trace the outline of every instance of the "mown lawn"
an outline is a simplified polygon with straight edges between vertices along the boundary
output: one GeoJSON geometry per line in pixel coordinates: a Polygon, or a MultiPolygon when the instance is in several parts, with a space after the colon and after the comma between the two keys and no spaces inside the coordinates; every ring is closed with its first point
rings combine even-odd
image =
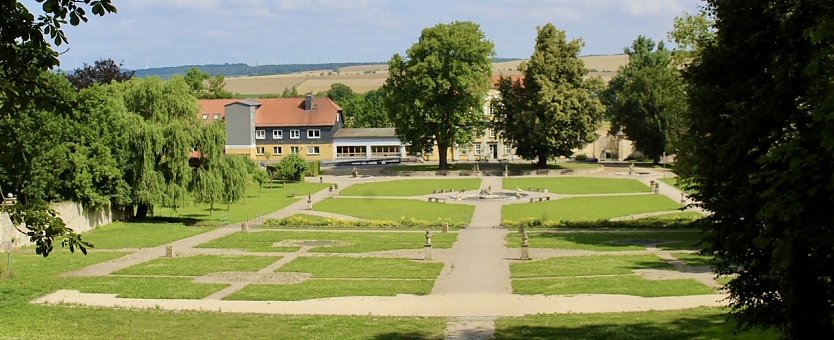
{"type": "Polygon", "coordinates": [[[521,178],[507,178],[503,180],[503,186],[504,190],[515,190],[519,188],[526,191],[532,188],[537,188],[548,189],[549,193],[568,194],[597,194],[620,193],[629,193],[650,192],[649,187],[638,180],[632,179],[604,178],[582,177],[552,177],[546,178],[525,177],[521,178]]]}
{"type": "Polygon", "coordinates": [[[376,278],[399,279],[435,279],[443,268],[443,264],[438,262],[429,262],[395,258],[369,258],[325,257],[300,257],[277,270],[281,272],[293,272],[310,273],[315,278],[376,278]]]}
{"type": "MultiPolygon", "coordinates": [[[[642,231],[638,232],[528,232],[529,246],[533,248],[572,249],[598,251],[612,251],[645,250],[645,242],[658,242],[657,247],[666,250],[695,250],[699,248],[698,244],[702,238],[702,234],[697,231],[685,231],[663,232],[642,231]]],[[[520,247],[521,238],[517,232],[508,234],[507,245],[511,247],[520,247]]]]}
{"type": "Polygon", "coordinates": [[[378,280],[350,280],[310,279],[302,283],[289,285],[249,285],[237,292],[225,298],[225,300],[287,301],[294,301],[310,299],[346,296],[393,296],[400,294],[426,295],[430,292],[434,284],[434,280],[398,280],[394,279],[378,280]]]}
{"type": "Polygon", "coordinates": [[[118,222],[99,227],[82,235],[83,239],[92,242],[97,249],[140,248],[153,247],[170,243],[174,241],[206,232],[212,230],[212,227],[202,226],[186,226],[180,223],[150,222],[144,223],[130,222],[132,223],[118,222]]]}
{"type": "Polygon", "coordinates": [[[383,182],[363,183],[355,184],[339,192],[339,195],[344,196],[418,196],[431,194],[436,190],[477,190],[480,186],[481,180],[476,178],[469,178],[465,179],[414,179],[387,181],[383,182]]]}
{"type": "Polygon", "coordinates": [[[612,196],[592,197],[579,197],[567,198],[544,202],[511,204],[503,206],[502,215],[505,225],[526,219],[538,219],[544,221],[589,221],[607,219],[642,213],[665,211],[671,211],[679,208],[679,204],[664,196],[648,194],[646,195],[612,196]]]}
{"type": "Polygon", "coordinates": [[[728,310],[720,308],[698,308],[686,310],[619,313],[535,315],[512,318],[503,318],[495,321],[495,338],[509,340],[575,339],[580,340],[612,339],[629,340],[703,339],[769,340],[778,338],[776,332],[754,330],[732,335],[736,323],[727,320],[728,310]]]}
{"type": "Polygon", "coordinates": [[[621,294],[648,297],[711,294],[716,293],[713,289],[691,279],[657,280],[647,280],[635,274],[634,270],[643,269],[673,270],[671,264],[653,255],[634,255],[632,256],[592,256],[551,258],[544,260],[511,264],[511,271],[513,291],[520,294],[537,294],[554,295],[577,294],[621,294]]]}
{"type": "Polygon", "coordinates": [[[323,183],[286,183],[283,188],[280,183],[265,184],[259,191],[258,185],[250,185],[247,189],[245,199],[230,205],[222,203],[216,203],[212,211],[209,204],[189,204],[176,210],[159,207],[155,209],[156,216],[195,219],[201,224],[212,225],[218,225],[226,223],[236,223],[253,219],[262,215],[279,210],[311,194],[327,188],[329,184],[323,183]]]}
{"type": "MultiPolygon", "coordinates": [[[[30,248],[13,252],[12,278],[0,278],[0,311],[3,321],[0,325],[0,339],[76,339],[80,337],[91,339],[203,338],[207,339],[234,338],[371,339],[416,338],[442,338],[446,322],[446,318],[430,318],[350,316],[289,316],[195,312],[176,312],[156,310],[130,310],[80,307],[76,306],[47,306],[30,304],[29,301],[59,289],[79,289],[86,292],[116,293],[123,297],[202,298],[226,286],[225,285],[193,284],[189,278],[97,277],[75,278],[63,277],[58,274],[126,255],[119,252],[97,252],[93,250],[86,256],[77,253],[72,255],[65,250],[58,249],[46,259],[37,254],[30,248]]],[[[329,290],[333,283],[326,283],[322,289],[329,290]]]]}
{"type": "Polygon", "coordinates": [[[200,255],[195,256],[168,258],[160,258],[134,266],[123,269],[113,274],[126,275],[179,276],[200,276],[217,272],[235,272],[248,271],[255,272],[271,264],[280,259],[280,257],[246,256],[219,256],[200,255]]]}
{"type": "MultiPolygon", "coordinates": [[[[333,246],[312,247],[311,252],[334,253],[355,253],[403,249],[422,249],[425,242],[425,234],[421,232],[389,232],[315,231],[264,231],[256,232],[238,232],[216,240],[198,245],[201,248],[214,248],[237,249],[252,251],[274,252],[293,251],[299,250],[297,246],[273,247],[274,243],[283,241],[290,243],[309,241],[334,241],[340,243],[333,246]]],[[[440,233],[434,232],[432,238],[433,248],[450,248],[456,239],[458,233],[440,233]]]]}
{"type": "Polygon", "coordinates": [[[469,224],[475,207],[469,205],[434,203],[424,201],[401,199],[387,199],[338,198],[334,199],[327,199],[314,205],[314,210],[353,216],[361,219],[395,221],[406,219],[411,219],[430,222],[435,221],[439,224],[445,222],[469,224]]]}

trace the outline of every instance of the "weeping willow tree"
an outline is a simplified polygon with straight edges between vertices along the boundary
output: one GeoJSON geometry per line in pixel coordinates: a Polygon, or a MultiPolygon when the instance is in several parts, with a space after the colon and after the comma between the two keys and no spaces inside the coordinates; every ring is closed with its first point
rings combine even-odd
{"type": "Polygon", "coordinates": [[[196,203],[205,203],[210,205],[210,215],[213,211],[217,202],[227,203],[227,209],[233,203],[245,198],[246,186],[255,167],[254,163],[247,159],[242,157],[224,155],[223,150],[225,143],[225,130],[222,122],[215,122],[209,125],[205,125],[196,133],[195,148],[200,154],[199,165],[193,169],[193,175],[191,185],[191,192],[196,203]]]}
{"type": "Polygon", "coordinates": [[[130,193],[131,201],[137,208],[135,217],[140,218],[146,217],[156,204],[175,208],[182,206],[189,196],[189,188],[192,178],[192,169],[189,164],[190,153],[195,144],[200,125],[197,115],[198,109],[196,100],[185,81],[179,77],[165,82],[155,78],[147,79],[136,79],[112,86],[114,94],[120,96],[129,114],[132,128],[127,137],[130,141],[127,154],[128,160],[125,172],[125,178],[131,188],[130,193]]]}

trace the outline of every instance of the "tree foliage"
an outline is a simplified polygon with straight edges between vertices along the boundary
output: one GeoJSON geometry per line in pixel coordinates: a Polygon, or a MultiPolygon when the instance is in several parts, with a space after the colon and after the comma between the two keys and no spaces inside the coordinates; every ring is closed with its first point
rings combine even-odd
{"type": "Polygon", "coordinates": [[[308,171],[308,165],[306,161],[297,154],[292,154],[283,158],[277,165],[277,174],[281,179],[293,181],[300,181],[303,179],[304,173],[308,171]]]}
{"type": "Polygon", "coordinates": [[[357,95],[351,100],[343,104],[340,103],[344,110],[346,127],[357,128],[376,128],[393,127],[393,124],[389,118],[389,111],[386,102],[386,94],[385,89],[381,88],[357,95]]]}
{"type": "Polygon", "coordinates": [[[340,83],[333,83],[330,88],[327,92],[327,97],[335,102],[340,105],[343,105],[349,101],[353,100],[356,96],[353,90],[347,85],[340,83]]]}
{"type": "Polygon", "coordinates": [[[673,29],[667,36],[676,46],[672,52],[673,64],[679,67],[684,65],[690,60],[697,56],[701,53],[703,47],[709,45],[714,41],[715,33],[713,29],[714,25],[714,21],[709,17],[707,13],[702,11],[695,15],[686,13],[674,19],[673,29]]]}
{"type": "Polygon", "coordinates": [[[123,71],[120,63],[118,64],[111,59],[96,60],[92,66],[84,62],[84,67],[75,69],[73,73],[67,75],[67,77],[74,87],[78,90],[92,86],[94,84],[108,84],[114,82],[122,82],[133,78],[135,72],[129,70],[123,71]]]}
{"type": "Polygon", "coordinates": [[[686,137],[678,167],[704,208],[713,213],[701,221],[708,235],[707,250],[715,255],[715,266],[720,274],[737,276],[728,285],[733,313],[744,326],[775,326],[783,330],[785,337],[798,339],[829,338],[834,334],[834,231],[830,211],[834,201],[834,80],[834,2],[819,0],[797,1],[709,0],[707,9],[716,20],[717,35],[713,44],[707,45],[686,72],[691,100],[686,137]]]}
{"type": "Polygon", "coordinates": [[[447,155],[449,147],[457,143],[466,143],[472,140],[474,130],[482,130],[484,123],[481,108],[490,85],[492,69],[491,59],[494,54],[494,44],[487,40],[477,24],[470,22],[454,22],[450,24],[440,24],[423,30],[419,40],[407,50],[405,57],[395,54],[389,62],[389,76],[384,86],[392,121],[401,140],[417,150],[430,151],[437,143],[440,169],[448,169],[447,155]]]}
{"type": "Polygon", "coordinates": [[[602,82],[597,78],[585,79],[587,72],[582,61],[577,57],[583,45],[580,39],[567,42],[565,33],[549,23],[538,30],[534,52],[528,63],[520,65],[519,69],[524,75],[523,80],[514,80],[510,78],[503,78],[499,80],[500,99],[494,105],[495,111],[493,116],[495,128],[516,147],[516,154],[526,159],[538,158],[538,167],[545,168],[549,157],[568,156],[572,154],[572,149],[581,147],[596,138],[596,131],[600,125],[604,110],[597,96],[602,87],[602,82]]]}
{"type": "Polygon", "coordinates": [[[221,75],[217,75],[213,77],[206,73],[195,67],[188,69],[188,70],[183,78],[191,90],[193,95],[200,99],[218,99],[231,98],[232,96],[231,92],[225,90],[225,78],[221,75]]]}
{"type": "MultiPolygon", "coordinates": [[[[68,98],[58,95],[53,90],[57,88],[60,94],[66,88],[54,77],[44,73],[59,64],[57,54],[50,46],[47,36],[57,47],[68,41],[62,27],[68,23],[74,27],[87,20],[87,10],[98,16],[117,12],[110,0],[38,0],[42,5],[43,14],[37,18],[19,1],[0,1],[0,90],[0,119],[4,120],[0,134],[0,169],[0,181],[8,185],[20,195],[19,203],[10,209],[10,217],[19,227],[23,222],[27,231],[22,230],[36,245],[36,253],[46,256],[52,251],[53,240],[63,237],[62,246],[67,245],[71,251],[78,248],[85,252],[86,243],[57,217],[44,203],[49,195],[62,195],[74,190],[95,200],[99,193],[83,186],[108,175],[97,176],[99,171],[89,171],[94,162],[84,162],[84,158],[102,153],[102,148],[89,149],[79,145],[67,144],[68,153],[63,158],[54,161],[43,155],[46,151],[60,157],[58,150],[36,150],[31,137],[33,131],[43,130],[59,133],[67,133],[60,124],[65,116],[55,120],[43,118],[52,118],[47,112],[58,113],[70,111],[72,97],[68,98]],[[41,185],[36,188],[27,188],[30,183],[42,183],[54,179],[48,172],[48,167],[56,163],[60,166],[71,166],[75,163],[82,163],[88,171],[70,172],[74,179],[58,190],[48,185],[41,185]],[[40,178],[22,177],[28,174],[36,175],[40,178]]],[[[67,167],[55,169],[62,171],[67,167]]]]}
{"type": "Polygon", "coordinates": [[[629,57],[628,65],[620,68],[616,76],[609,82],[609,86],[603,93],[602,99],[607,108],[607,114],[612,123],[611,134],[621,130],[634,142],[637,148],[656,162],[664,152],[673,153],[675,142],[682,129],[682,115],[686,108],[686,95],[680,72],[673,64],[671,52],[665,48],[663,42],[656,43],[647,37],[639,36],[625,52],[629,57]]]}

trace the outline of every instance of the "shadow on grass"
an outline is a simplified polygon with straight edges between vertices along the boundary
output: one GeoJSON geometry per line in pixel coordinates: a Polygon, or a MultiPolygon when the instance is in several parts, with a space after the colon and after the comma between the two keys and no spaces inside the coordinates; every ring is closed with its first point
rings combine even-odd
{"type": "Polygon", "coordinates": [[[382,340],[409,339],[442,339],[442,337],[433,336],[427,333],[423,332],[392,332],[376,335],[371,339],[382,340]]]}
{"type": "MultiPolygon", "coordinates": [[[[558,326],[538,325],[558,320],[558,316],[553,316],[540,322],[531,322],[525,325],[513,325],[509,327],[498,327],[495,332],[495,339],[633,339],[637,340],[662,339],[689,339],[700,338],[743,339],[776,339],[775,334],[769,332],[755,330],[736,334],[732,334],[735,328],[734,323],[725,321],[725,316],[720,314],[684,317],[667,321],[610,323],[599,320],[601,322],[582,323],[582,326],[558,326]]],[[[511,320],[511,324],[518,324],[521,320],[511,320]]]]}
{"type": "Polygon", "coordinates": [[[145,223],[153,224],[170,223],[178,223],[182,224],[186,226],[192,226],[196,225],[202,221],[202,220],[194,217],[204,216],[202,215],[196,214],[187,215],[176,217],[163,217],[165,216],[148,217],[140,219],[131,219],[130,222],[145,223]]]}

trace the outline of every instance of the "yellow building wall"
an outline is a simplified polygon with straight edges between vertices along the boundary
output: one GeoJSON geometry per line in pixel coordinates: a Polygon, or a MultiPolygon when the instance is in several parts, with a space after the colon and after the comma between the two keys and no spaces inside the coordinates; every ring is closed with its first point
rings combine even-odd
{"type": "Polygon", "coordinates": [[[291,147],[299,147],[298,155],[306,160],[313,161],[329,161],[334,159],[335,153],[335,148],[332,143],[323,143],[319,144],[268,144],[258,145],[257,147],[264,147],[264,154],[258,154],[254,150],[252,154],[252,159],[258,161],[263,161],[271,163],[279,161],[284,157],[291,154],[291,147]],[[308,147],[314,147],[319,146],[319,154],[308,154],[308,147]],[[276,154],[272,153],[273,147],[281,147],[281,154],[276,154]]]}

